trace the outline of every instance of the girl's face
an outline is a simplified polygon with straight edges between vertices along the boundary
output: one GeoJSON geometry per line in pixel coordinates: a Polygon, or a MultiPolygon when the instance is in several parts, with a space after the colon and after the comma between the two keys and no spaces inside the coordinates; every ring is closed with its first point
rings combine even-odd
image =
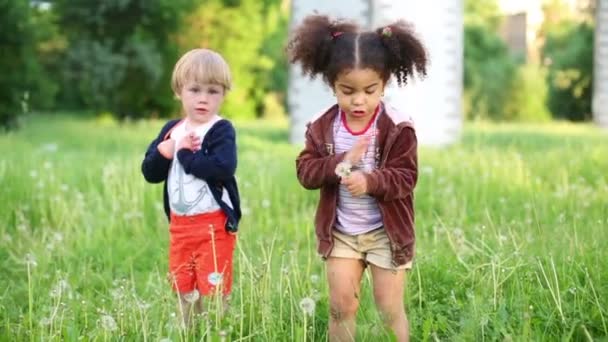
{"type": "Polygon", "coordinates": [[[368,121],[373,115],[382,98],[385,84],[379,74],[375,70],[368,68],[361,69],[355,68],[356,69],[346,70],[338,75],[334,84],[334,89],[337,99],[338,104],[345,112],[349,121],[368,121]]]}
{"type": "Polygon", "coordinates": [[[207,83],[200,84],[194,81],[187,81],[184,85],[180,94],[180,98],[182,103],[183,109],[188,119],[195,124],[202,124],[207,122],[217,114],[224,99],[225,92],[223,86],[217,84],[207,83]]]}

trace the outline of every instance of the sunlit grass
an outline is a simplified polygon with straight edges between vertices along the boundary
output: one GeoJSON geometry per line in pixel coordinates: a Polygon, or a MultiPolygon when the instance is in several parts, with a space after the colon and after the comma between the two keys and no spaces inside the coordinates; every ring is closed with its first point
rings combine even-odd
{"type": "MultiPolygon", "coordinates": [[[[235,258],[235,283],[228,315],[219,318],[211,302],[209,312],[200,318],[195,331],[182,332],[176,316],[177,303],[166,278],[168,234],[161,203],[161,186],[146,184],[138,171],[144,150],[163,122],[146,121],[121,124],[108,120],[76,120],[67,115],[29,117],[22,130],[0,137],[0,293],[0,340],[144,340],[277,341],[324,340],[328,316],[328,302],[323,262],[316,256],[312,224],[318,193],[302,189],[295,178],[295,158],[299,148],[288,144],[286,124],[238,123],[239,164],[238,173],[244,215],[235,258]]],[[[483,124],[468,125],[461,142],[447,149],[420,149],[420,179],[416,194],[417,224],[417,257],[405,297],[414,340],[584,340],[608,337],[608,157],[608,134],[589,125],[575,126],[563,123],[539,126],[483,124]]],[[[365,341],[389,340],[373,304],[369,278],[365,276],[359,316],[359,339],[365,341]]]]}

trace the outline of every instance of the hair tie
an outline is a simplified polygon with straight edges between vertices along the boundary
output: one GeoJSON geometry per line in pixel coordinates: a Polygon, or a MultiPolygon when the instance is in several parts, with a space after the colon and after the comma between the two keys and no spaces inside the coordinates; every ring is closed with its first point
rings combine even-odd
{"type": "Polygon", "coordinates": [[[344,33],[345,32],[339,31],[335,31],[337,32],[333,32],[331,33],[332,39],[335,39],[344,33]]]}
{"type": "Polygon", "coordinates": [[[387,37],[391,37],[392,33],[392,30],[390,26],[387,26],[383,28],[381,32],[381,35],[387,37]]]}

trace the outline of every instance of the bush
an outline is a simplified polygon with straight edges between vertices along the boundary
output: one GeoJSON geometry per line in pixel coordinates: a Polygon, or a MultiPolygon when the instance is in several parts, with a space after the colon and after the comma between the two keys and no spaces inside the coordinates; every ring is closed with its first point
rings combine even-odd
{"type": "Polygon", "coordinates": [[[92,108],[98,112],[109,111],[120,117],[145,117],[171,114],[178,107],[170,90],[170,78],[173,66],[179,56],[175,36],[183,17],[194,5],[194,0],[113,0],[94,2],[86,0],[55,0],[52,6],[58,17],[58,23],[68,42],[68,46],[62,59],[61,70],[62,89],[59,98],[62,105],[74,109],[92,108]]]}
{"type": "Polygon", "coordinates": [[[547,72],[540,66],[533,64],[528,64],[518,67],[513,85],[504,113],[504,120],[535,122],[548,121],[551,119],[551,114],[546,106],[548,90],[547,84],[545,81],[547,72]]]}
{"type": "Polygon", "coordinates": [[[227,97],[222,109],[223,114],[235,118],[253,118],[279,116],[284,115],[285,98],[284,94],[287,87],[287,63],[283,47],[287,36],[288,14],[281,6],[281,1],[273,0],[262,1],[254,0],[210,0],[201,3],[187,18],[179,35],[179,46],[183,50],[199,47],[209,48],[217,51],[225,57],[231,69],[234,81],[234,87],[227,97]]]}
{"type": "Polygon", "coordinates": [[[0,69],[2,73],[0,80],[0,128],[12,128],[16,126],[18,117],[27,107],[30,91],[35,82],[34,76],[38,66],[34,57],[34,49],[35,43],[33,26],[31,25],[29,1],[0,0],[0,32],[4,32],[0,36],[0,69]]]}
{"type": "Polygon", "coordinates": [[[510,100],[509,96],[515,80],[516,68],[515,60],[509,53],[507,46],[496,33],[483,24],[468,24],[465,26],[464,69],[465,105],[466,117],[470,119],[490,119],[497,120],[506,118],[505,108],[510,100]]]}
{"type": "Polygon", "coordinates": [[[594,28],[588,23],[578,23],[566,21],[552,27],[547,33],[546,42],[542,51],[542,55],[548,67],[547,81],[549,86],[548,106],[554,117],[577,121],[586,121],[592,119],[591,107],[592,87],[594,28]]]}

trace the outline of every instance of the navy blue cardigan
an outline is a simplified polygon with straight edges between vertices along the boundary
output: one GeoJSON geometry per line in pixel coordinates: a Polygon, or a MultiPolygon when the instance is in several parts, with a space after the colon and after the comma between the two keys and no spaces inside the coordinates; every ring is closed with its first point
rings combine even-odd
{"type": "MultiPolygon", "coordinates": [[[[182,149],[177,152],[177,157],[185,172],[203,180],[207,182],[214,198],[228,217],[226,228],[228,232],[236,232],[241,218],[240,199],[235,177],[237,162],[236,140],[234,127],[228,120],[222,119],[214,124],[207,133],[202,142],[201,148],[198,152],[193,152],[187,149],[182,149]],[[224,187],[227,191],[233,208],[221,200],[224,187]]],[[[165,213],[170,221],[170,209],[166,182],[171,164],[171,160],[164,157],[158,150],[158,145],[168,138],[167,134],[180,120],[171,120],[164,125],[156,139],[149,145],[142,164],[142,172],[147,182],[154,183],[164,182],[163,196],[165,213]]]]}

